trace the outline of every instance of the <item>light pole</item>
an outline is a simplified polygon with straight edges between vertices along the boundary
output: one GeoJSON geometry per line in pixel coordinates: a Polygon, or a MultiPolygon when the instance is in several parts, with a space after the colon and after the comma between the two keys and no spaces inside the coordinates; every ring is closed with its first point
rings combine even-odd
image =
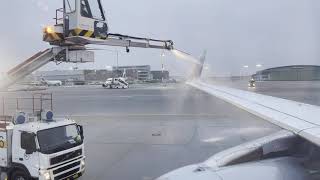
{"type": "Polygon", "coordinates": [[[259,81],[261,81],[262,77],[261,79],[261,72],[262,71],[258,70],[264,66],[261,64],[256,64],[257,71],[256,75],[257,75],[259,81]]]}
{"type": "Polygon", "coordinates": [[[117,61],[116,64],[117,67],[116,68],[118,72],[119,64],[119,52],[120,51],[116,50],[117,61]]]}
{"type": "Polygon", "coordinates": [[[116,53],[116,72],[118,75],[119,63],[119,51],[117,49],[115,50],[104,49],[107,51],[114,53],[116,53]]]}
{"type": "Polygon", "coordinates": [[[242,70],[241,68],[240,71],[240,80],[244,79],[243,78],[243,76],[247,76],[247,70],[249,67],[249,65],[243,65],[242,69],[243,68],[244,68],[243,74],[242,72],[241,74],[242,70]]]}
{"type": "Polygon", "coordinates": [[[163,50],[161,55],[162,63],[162,84],[164,81],[164,63],[165,53],[163,50]]]}

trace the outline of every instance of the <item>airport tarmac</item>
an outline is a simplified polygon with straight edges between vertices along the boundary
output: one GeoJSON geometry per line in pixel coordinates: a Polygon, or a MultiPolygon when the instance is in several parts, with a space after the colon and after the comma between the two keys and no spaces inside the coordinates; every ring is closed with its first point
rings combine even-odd
{"type": "MultiPolygon", "coordinates": [[[[279,130],[279,128],[259,118],[210,95],[183,84],[171,84],[165,87],[158,85],[145,85],[135,86],[129,89],[110,90],[95,86],[71,87],[53,87],[43,92],[52,92],[54,99],[53,103],[55,113],[59,116],[66,116],[74,119],[84,125],[85,131],[86,155],[86,172],[82,179],[87,180],[151,180],[167,172],[186,165],[202,162],[216,153],[225,149],[272,133],[279,130]]],[[[5,96],[27,96],[29,92],[1,93],[5,96]]]]}

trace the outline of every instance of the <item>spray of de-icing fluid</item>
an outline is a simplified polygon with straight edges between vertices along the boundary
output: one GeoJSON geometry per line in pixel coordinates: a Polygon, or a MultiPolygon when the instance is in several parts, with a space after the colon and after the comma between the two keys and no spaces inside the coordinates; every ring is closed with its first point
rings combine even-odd
{"type": "Polygon", "coordinates": [[[191,55],[185,52],[175,49],[171,50],[171,51],[178,59],[182,60],[195,64],[200,64],[200,61],[199,60],[195,58],[191,55]]]}

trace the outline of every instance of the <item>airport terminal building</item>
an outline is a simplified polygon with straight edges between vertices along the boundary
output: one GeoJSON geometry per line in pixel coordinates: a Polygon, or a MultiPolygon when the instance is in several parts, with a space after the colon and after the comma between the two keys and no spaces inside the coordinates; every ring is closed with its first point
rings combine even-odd
{"type": "Polygon", "coordinates": [[[151,71],[151,65],[143,65],[141,66],[123,66],[115,67],[111,70],[102,69],[100,70],[66,70],[44,71],[39,71],[33,74],[36,79],[40,81],[41,79],[50,80],[58,80],[65,84],[73,83],[80,84],[84,84],[92,82],[103,82],[110,78],[122,76],[124,73],[129,81],[140,81],[159,80],[164,79],[169,80],[169,71],[151,71]]]}
{"type": "Polygon", "coordinates": [[[320,66],[306,65],[295,65],[293,66],[288,66],[278,67],[267,69],[260,71],[253,75],[253,78],[258,81],[320,81],[320,66]]]}
{"type": "Polygon", "coordinates": [[[125,71],[126,73],[126,75],[129,79],[143,81],[149,80],[151,77],[151,66],[149,65],[141,65],[139,66],[123,66],[113,67],[113,72],[115,72],[121,76],[125,71]]]}

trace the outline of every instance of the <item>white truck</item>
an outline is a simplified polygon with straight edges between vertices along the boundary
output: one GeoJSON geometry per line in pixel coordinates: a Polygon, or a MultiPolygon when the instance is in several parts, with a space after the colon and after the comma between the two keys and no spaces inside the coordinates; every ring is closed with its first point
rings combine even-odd
{"type": "Polygon", "coordinates": [[[120,78],[111,78],[107,79],[107,81],[103,84],[101,85],[105,88],[114,89],[128,89],[129,87],[129,83],[125,81],[127,80],[124,78],[118,77],[120,78]]]}
{"type": "MultiPolygon", "coordinates": [[[[66,119],[55,119],[51,110],[47,111],[42,109],[39,111],[35,109],[35,104],[33,104],[33,111],[36,113],[26,113],[18,110],[14,116],[0,115],[0,165],[1,175],[3,179],[14,180],[31,180],[35,179],[40,180],[49,180],[76,179],[83,175],[85,168],[85,159],[83,127],[72,120],[66,119]]],[[[40,106],[43,107],[41,98],[40,106]]],[[[38,99],[33,98],[33,102],[38,99]]]]}

